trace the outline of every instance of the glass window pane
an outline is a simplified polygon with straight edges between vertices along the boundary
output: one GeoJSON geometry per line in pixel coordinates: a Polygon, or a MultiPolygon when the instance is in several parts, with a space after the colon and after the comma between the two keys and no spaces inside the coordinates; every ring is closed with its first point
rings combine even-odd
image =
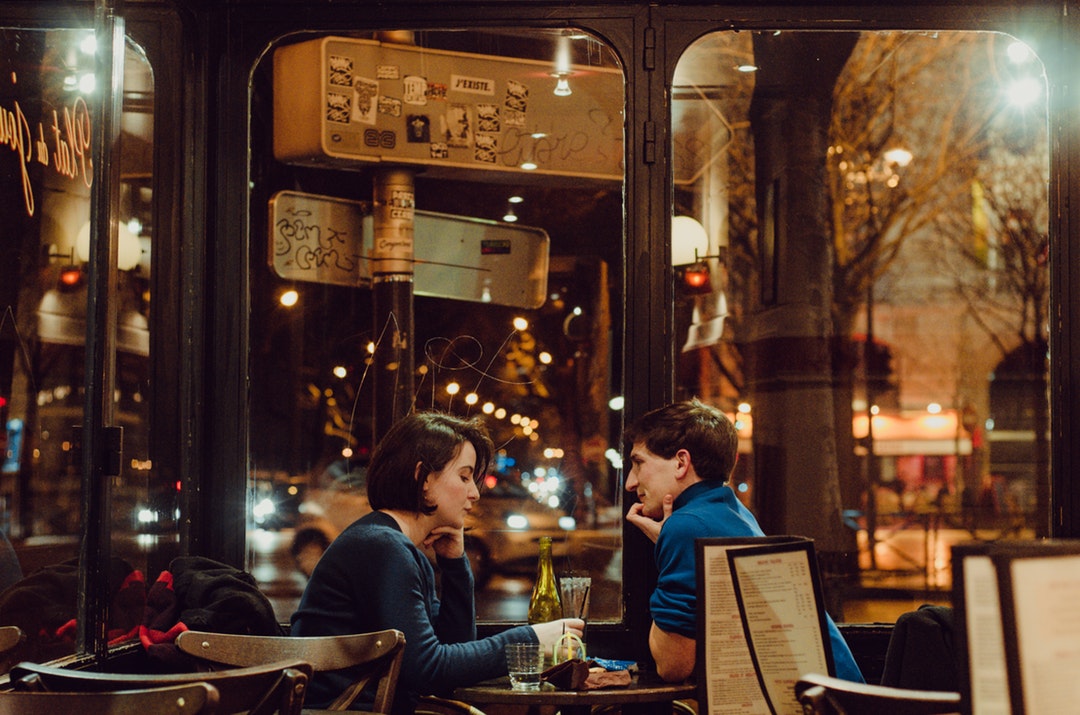
{"type": "Polygon", "coordinates": [[[1036,525],[1048,523],[1048,198],[1047,91],[1041,63],[1028,47],[1003,34],[952,32],[776,33],[717,32],[700,38],[679,60],[672,89],[675,222],[673,231],[679,396],[699,396],[737,416],[745,437],[734,484],[768,530],[813,535],[831,583],[833,615],[849,621],[886,621],[929,600],[949,603],[949,547],[959,540],[1041,535],[1036,525]],[[871,591],[886,595],[876,602],[850,595],[871,591]]]}
{"type": "Polygon", "coordinates": [[[621,620],[621,489],[608,449],[619,450],[620,417],[608,404],[621,390],[618,355],[623,244],[623,74],[611,50],[584,32],[507,29],[386,34],[372,36],[287,38],[256,70],[253,96],[252,299],[251,533],[252,570],[287,621],[322,548],[369,508],[363,489],[380,382],[405,380],[411,407],[484,417],[498,450],[466,534],[480,620],[524,621],[542,536],[553,536],[557,575],[572,572],[594,578],[593,619],[621,620]],[[413,336],[409,340],[413,374],[401,376],[398,364],[381,367],[379,355],[408,335],[406,316],[380,311],[372,293],[372,258],[386,219],[373,206],[387,164],[404,173],[409,188],[390,197],[395,220],[414,214],[413,336]]]}
{"type": "MultiPolygon", "coordinates": [[[[0,235],[0,419],[3,456],[0,478],[0,604],[0,625],[20,625],[28,636],[22,647],[5,655],[5,665],[22,660],[42,660],[70,653],[74,649],[79,547],[83,501],[79,444],[85,397],[84,350],[86,331],[93,122],[87,98],[94,89],[94,34],[87,30],[35,30],[4,28],[0,32],[0,132],[5,150],[0,157],[0,223],[9,228],[0,235]]],[[[149,314],[152,176],[153,80],[150,66],[136,46],[126,49],[124,110],[121,120],[120,162],[121,168],[116,370],[114,375],[115,423],[123,428],[123,455],[120,474],[111,480],[115,590],[133,570],[146,571],[147,552],[160,540],[176,542],[176,488],[156,483],[149,447],[149,314]]],[[[117,600],[111,612],[111,635],[126,633],[141,619],[141,602],[117,600]]]]}

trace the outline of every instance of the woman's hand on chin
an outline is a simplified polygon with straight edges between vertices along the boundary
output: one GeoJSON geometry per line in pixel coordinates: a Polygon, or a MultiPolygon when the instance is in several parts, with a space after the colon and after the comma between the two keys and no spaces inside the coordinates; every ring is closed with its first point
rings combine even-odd
{"type": "Polygon", "coordinates": [[[431,530],[423,542],[424,546],[432,548],[437,556],[450,559],[461,558],[464,554],[464,531],[462,527],[448,526],[438,526],[431,530]]]}

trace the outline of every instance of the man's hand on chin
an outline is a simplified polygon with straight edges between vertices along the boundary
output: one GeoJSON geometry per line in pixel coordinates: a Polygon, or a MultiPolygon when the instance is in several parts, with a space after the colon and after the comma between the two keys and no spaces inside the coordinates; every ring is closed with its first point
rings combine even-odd
{"type": "Polygon", "coordinates": [[[639,502],[632,505],[626,516],[626,520],[641,531],[655,544],[663,524],[672,513],[674,496],[669,494],[664,497],[662,504],[662,514],[659,518],[655,518],[645,513],[643,504],[639,502]]]}

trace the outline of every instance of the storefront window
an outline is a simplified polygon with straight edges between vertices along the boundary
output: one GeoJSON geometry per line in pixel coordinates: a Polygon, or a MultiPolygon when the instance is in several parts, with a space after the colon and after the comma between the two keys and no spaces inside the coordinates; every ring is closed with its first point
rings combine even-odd
{"type": "MultiPolygon", "coordinates": [[[[44,660],[74,651],[79,555],[84,500],[80,443],[86,397],[85,350],[87,331],[91,195],[93,188],[93,99],[95,91],[94,34],[92,30],[41,30],[0,28],[0,226],[0,399],[0,625],[20,625],[28,638],[20,648],[4,655],[6,665],[22,660],[44,660]]],[[[124,100],[120,131],[120,183],[115,374],[113,380],[114,421],[124,431],[117,474],[108,478],[112,504],[112,587],[115,595],[136,570],[146,572],[147,553],[162,540],[176,542],[176,487],[157,483],[148,444],[150,327],[149,323],[152,174],[153,80],[150,66],[137,47],[128,44],[124,69],[124,100]]],[[[125,611],[123,598],[114,602],[110,617],[110,637],[127,631],[141,619],[141,602],[125,611]]]]}
{"type": "Polygon", "coordinates": [[[960,540],[1042,536],[1049,521],[1048,309],[1049,299],[1047,88],[1041,63],[1030,48],[1009,35],[955,32],[794,33],[720,32],[702,37],[684,53],[673,76],[672,113],[674,196],[673,260],[676,289],[677,394],[699,396],[731,413],[745,438],[734,486],[764,524],[779,524],[791,533],[811,534],[838,593],[875,591],[894,602],[843,607],[845,621],[887,621],[930,600],[949,603],[949,547],[960,540]]]}
{"type": "Polygon", "coordinates": [[[369,509],[364,492],[365,467],[381,411],[378,395],[387,386],[404,393],[405,408],[483,416],[498,449],[467,535],[480,621],[524,621],[542,535],[553,537],[557,574],[590,575],[595,588],[591,615],[594,620],[621,620],[621,491],[618,472],[620,364],[622,324],[624,81],[620,65],[606,45],[586,32],[507,29],[502,30],[289,37],[268,53],[255,72],[252,115],[251,335],[250,536],[256,578],[276,550],[291,549],[296,568],[262,581],[282,620],[288,620],[320,551],[345,527],[369,509]],[[412,315],[382,308],[376,299],[379,251],[391,253],[391,271],[412,283],[412,315]],[[394,349],[405,350],[403,361],[381,357],[394,349]]]}

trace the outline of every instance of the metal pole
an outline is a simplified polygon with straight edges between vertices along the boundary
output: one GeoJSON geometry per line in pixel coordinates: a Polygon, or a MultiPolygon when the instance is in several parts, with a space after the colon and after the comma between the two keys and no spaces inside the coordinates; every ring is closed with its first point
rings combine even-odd
{"type": "MultiPolygon", "coordinates": [[[[373,396],[373,439],[376,444],[393,423],[408,413],[413,405],[414,379],[414,323],[413,312],[415,183],[413,170],[397,167],[378,170],[374,178],[373,199],[374,244],[371,255],[375,352],[372,356],[373,396]]],[[[377,36],[381,42],[414,45],[412,31],[380,32],[377,36]]]]}
{"type": "Polygon", "coordinates": [[[412,406],[414,386],[414,359],[413,278],[415,193],[413,172],[407,169],[391,168],[378,171],[375,177],[373,197],[374,241],[372,252],[373,299],[375,349],[372,370],[374,389],[373,434],[376,444],[393,423],[408,413],[412,406]]]}
{"type": "Polygon", "coordinates": [[[119,130],[122,107],[125,24],[119,13],[120,0],[95,0],[94,28],[96,37],[96,89],[91,101],[93,181],[91,196],[91,234],[85,350],[85,393],[81,453],[83,506],[76,643],[78,652],[89,652],[100,661],[107,656],[107,640],[111,511],[109,500],[109,478],[120,472],[120,428],[112,426],[114,414],[113,399],[117,313],[115,297],[119,184],[119,130]]]}

